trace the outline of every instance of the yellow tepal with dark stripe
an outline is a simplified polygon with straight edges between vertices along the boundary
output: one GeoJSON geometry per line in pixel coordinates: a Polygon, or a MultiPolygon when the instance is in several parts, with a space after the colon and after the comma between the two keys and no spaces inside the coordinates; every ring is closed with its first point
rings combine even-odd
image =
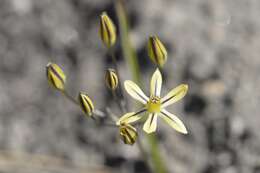
{"type": "Polygon", "coordinates": [[[122,123],[119,127],[120,132],[120,136],[122,140],[125,144],[133,145],[134,144],[136,140],[138,135],[136,130],[132,125],[123,123],[123,125],[122,123]]]}
{"type": "Polygon", "coordinates": [[[157,36],[150,36],[148,42],[148,54],[152,61],[157,65],[161,67],[166,63],[167,59],[167,51],[165,47],[162,43],[157,36]]]}
{"type": "Polygon", "coordinates": [[[111,47],[115,44],[116,38],[116,30],[115,26],[113,22],[109,17],[106,12],[103,12],[100,16],[100,23],[99,34],[103,43],[104,43],[106,47],[110,48],[111,47]]]}
{"type": "Polygon", "coordinates": [[[80,92],[78,96],[78,98],[79,104],[84,113],[88,116],[92,116],[93,115],[94,107],[92,100],[91,100],[87,94],[80,92]]]}
{"type": "Polygon", "coordinates": [[[48,83],[56,89],[62,91],[64,91],[66,79],[66,77],[63,71],[57,64],[49,62],[46,67],[46,71],[47,75],[48,83]]]}
{"type": "Polygon", "coordinates": [[[118,87],[118,77],[115,70],[113,69],[108,69],[106,72],[105,79],[106,85],[109,89],[114,90],[118,87]]]}

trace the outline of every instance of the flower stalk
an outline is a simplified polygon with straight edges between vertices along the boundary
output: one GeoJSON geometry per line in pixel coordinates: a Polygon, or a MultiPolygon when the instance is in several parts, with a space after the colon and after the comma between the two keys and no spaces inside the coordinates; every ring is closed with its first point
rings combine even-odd
{"type": "MultiPolygon", "coordinates": [[[[125,59],[126,57],[127,64],[129,64],[129,68],[131,69],[133,79],[137,84],[141,85],[141,77],[140,72],[139,65],[136,54],[133,48],[132,47],[129,36],[128,27],[128,22],[125,8],[122,0],[116,0],[115,2],[115,6],[119,24],[120,35],[123,52],[125,59]]],[[[167,171],[166,167],[163,160],[162,159],[159,150],[159,148],[156,136],[152,135],[148,135],[147,138],[148,142],[150,145],[150,150],[152,154],[151,165],[148,157],[145,157],[145,153],[142,149],[142,147],[140,147],[141,143],[140,143],[139,147],[145,160],[149,166],[153,165],[152,169],[154,173],[166,173],[167,171]]]]}
{"type": "Polygon", "coordinates": [[[110,55],[112,59],[113,64],[115,68],[115,71],[118,77],[118,89],[120,94],[121,92],[121,97],[123,98],[120,98],[120,95],[119,97],[115,90],[112,91],[112,93],[117,102],[122,113],[125,113],[127,108],[126,103],[122,89],[121,79],[118,66],[115,54],[114,49],[110,48],[108,51],[108,52],[110,55]]]}

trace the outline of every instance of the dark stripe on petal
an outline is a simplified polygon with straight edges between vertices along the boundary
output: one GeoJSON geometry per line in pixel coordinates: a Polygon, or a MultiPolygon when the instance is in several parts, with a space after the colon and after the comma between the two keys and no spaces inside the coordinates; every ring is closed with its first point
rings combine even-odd
{"type": "Polygon", "coordinates": [[[135,142],[133,138],[132,138],[130,133],[129,133],[127,129],[126,128],[125,132],[130,141],[130,144],[133,144],[135,142]]]}
{"type": "Polygon", "coordinates": [[[151,40],[152,52],[153,52],[156,63],[159,64],[159,60],[157,54],[156,47],[155,43],[156,44],[155,40],[152,36],[151,40]]]}
{"type": "Polygon", "coordinates": [[[164,53],[161,46],[162,42],[161,44],[157,44],[158,47],[160,52],[161,52],[163,56],[163,60],[164,62],[166,58],[165,53],[165,51],[164,53]]]}
{"type": "Polygon", "coordinates": [[[147,101],[147,99],[141,95],[133,88],[131,88],[135,93],[145,101],[147,101]]]}
{"type": "Polygon", "coordinates": [[[152,114],[152,117],[150,123],[150,127],[152,123],[154,118],[155,114],[152,114]]]}
{"type": "Polygon", "coordinates": [[[146,109],[143,109],[139,111],[134,114],[135,115],[141,114],[142,113],[146,111],[146,109]]]}
{"type": "Polygon", "coordinates": [[[80,96],[79,100],[81,108],[82,108],[85,113],[88,113],[83,100],[82,96],[80,96]]]}
{"type": "Polygon", "coordinates": [[[111,35],[110,30],[108,26],[106,21],[104,21],[104,25],[106,29],[106,31],[108,35],[108,40],[110,46],[111,43],[111,35]]]}
{"type": "Polygon", "coordinates": [[[89,112],[90,113],[93,111],[93,107],[91,102],[88,98],[84,97],[84,99],[86,102],[89,109],[90,109],[89,112]]]}
{"type": "Polygon", "coordinates": [[[162,104],[166,103],[167,102],[173,98],[175,97],[182,92],[184,92],[182,90],[178,92],[172,96],[162,102],[162,104]]]}
{"type": "Polygon", "coordinates": [[[165,113],[166,112],[161,111],[162,114],[171,120],[175,122],[175,120],[173,120],[170,116],[165,113]]]}
{"type": "Polygon", "coordinates": [[[51,71],[56,75],[54,76],[58,76],[56,77],[61,80],[64,85],[64,80],[62,78],[58,73],[53,67],[53,66],[50,65],[49,67],[51,71]]]}
{"type": "Polygon", "coordinates": [[[142,113],[146,111],[146,109],[143,109],[139,111],[128,117],[129,118],[142,113]]]}
{"type": "Polygon", "coordinates": [[[167,102],[171,99],[175,97],[176,95],[176,94],[170,97],[161,103],[163,104],[167,102]]]}
{"type": "Polygon", "coordinates": [[[112,82],[113,78],[111,73],[109,73],[109,76],[108,74],[109,77],[108,79],[109,85],[112,89],[113,87],[113,80],[112,82]]]}
{"type": "Polygon", "coordinates": [[[57,87],[57,85],[54,79],[53,80],[53,76],[52,78],[50,74],[49,76],[49,80],[51,80],[51,83],[55,86],[53,87],[57,87]]]}
{"type": "Polygon", "coordinates": [[[113,79],[114,85],[112,85],[113,87],[111,88],[116,88],[118,81],[118,80],[115,74],[113,73],[112,72],[111,77],[112,81],[113,79]]]}

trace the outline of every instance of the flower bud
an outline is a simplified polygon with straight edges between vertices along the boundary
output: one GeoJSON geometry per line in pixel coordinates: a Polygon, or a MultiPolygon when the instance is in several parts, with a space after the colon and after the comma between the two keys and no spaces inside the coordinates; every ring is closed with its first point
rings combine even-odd
{"type": "Polygon", "coordinates": [[[162,43],[157,36],[150,36],[149,40],[148,41],[148,54],[152,61],[156,64],[162,68],[165,63],[167,59],[167,51],[165,47],[162,43]]]}
{"type": "Polygon", "coordinates": [[[108,69],[105,76],[105,80],[106,84],[109,89],[114,90],[118,87],[118,78],[116,73],[114,69],[108,69]]]}
{"type": "Polygon", "coordinates": [[[94,106],[92,100],[84,93],[80,92],[78,96],[78,98],[79,104],[84,113],[88,116],[92,116],[94,110],[94,106]]]}
{"type": "Polygon", "coordinates": [[[124,124],[126,123],[122,124],[119,126],[120,136],[120,137],[125,144],[133,145],[134,144],[136,140],[138,135],[136,129],[132,126],[129,124],[124,124]]]}
{"type": "Polygon", "coordinates": [[[116,38],[116,29],[114,24],[107,14],[105,13],[107,12],[103,12],[100,17],[100,23],[99,34],[101,38],[101,39],[105,45],[109,48],[115,44],[116,38]]]}
{"type": "Polygon", "coordinates": [[[55,88],[61,91],[63,91],[65,87],[66,76],[65,75],[61,68],[56,64],[49,62],[46,67],[46,68],[48,83],[55,88]]]}

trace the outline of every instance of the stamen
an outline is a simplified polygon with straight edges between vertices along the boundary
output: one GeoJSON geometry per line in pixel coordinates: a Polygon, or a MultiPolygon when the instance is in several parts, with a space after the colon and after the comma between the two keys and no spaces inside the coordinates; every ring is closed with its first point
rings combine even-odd
{"type": "Polygon", "coordinates": [[[155,96],[151,96],[147,104],[147,111],[151,113],[159,113],[161,109],[161,101],[159,97],[155,96]]]}

